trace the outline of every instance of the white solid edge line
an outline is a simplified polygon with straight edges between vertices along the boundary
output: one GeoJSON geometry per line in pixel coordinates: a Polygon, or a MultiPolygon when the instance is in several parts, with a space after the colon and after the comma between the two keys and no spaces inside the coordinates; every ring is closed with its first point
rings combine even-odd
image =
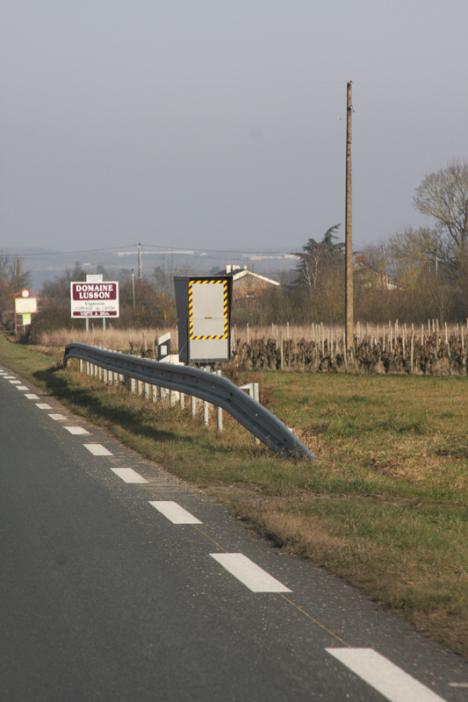
{"type": "Polygon", "coordinates": [[[53,414],[49,414],[48,416],[55,421],[63,421],[67,420],[67,417],[64,415],[57,413],[51,413],[53,414]]]}
{"type": "Polygon", "coordinates": [[[84,447],[91,453],[96,456],[109,456],[113,454],[106,448],[100,444],[83,444],[84,447]]]}
{"type": "Polygon", "coordinates": [[[247,557],[240,553],[213,553],[209,555],[223,566],[229,572],[249,589],[253,592],[258,593],[273,593],[290,592],[292,591],[270,575],[247,557]]]}
{"type": "Polygon", "coordinates": [[[54,409],[47,403],[36,403],[36,405],[39,409],[44,410],[50,410],[54,409]]]}
{"type": "Polygon", "coordinates": [[[112,468],[111,470],[120,478],[125,482],[131,484],[140,484],[145,483],[148,481],[133,469],[131,468],[112,468]]]}
{"type": "Polygon", "coordinates": [[[149,504],[151,505],[170,521],[174,524],[180,525],[185,524],[202,524],[201,521],[174,501],[150,501],[149,504]]]}
{"type": "Polygon", "coordinates": [[[325,648],[328,652],[391,702],[444,702],[443,698],[438,695],[380,654],[369,648],[325,648]]]}
{"type": "Polygon", "coordinates": [[[29,394],[25,394],[25,396],[27,399],[34,400],[38,400],[39,398],[40,397],[36,394],[31,393],[29,394]]]}
{"type": "Polygon", "coordinates": [[[66,426],[64,427],[70,434],[75,435],[89,435],[90,433],[85,428],[78,426],[66,426]]]}

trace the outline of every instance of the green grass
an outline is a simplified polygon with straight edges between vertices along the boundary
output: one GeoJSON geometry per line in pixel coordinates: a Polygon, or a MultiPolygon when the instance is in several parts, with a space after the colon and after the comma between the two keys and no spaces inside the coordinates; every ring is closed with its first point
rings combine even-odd
{"type": "Polygon", "coordinates": [[[176,474],[207,489],[286,550],[307,557],[363,589],[367,594],[402,614],[424,632],[468,656],[468,379],[462,378],[391,377],[269,372],[243,375],[237,380],[259,380],[264,403],[298,433],[316,454],[315,462],[283,460],[255,442],[236,422],[226,419],[222,436],[191,419],[188,412],[143,401],[123,389],[107,388],[97,381],[79,375],[72,367],[67,372],[56,365],[60,355],[48,355],[35,349],[12,344],[0,336],[0,361],[70,405],[74,411],[108,427],[121,440],[176,474]]]}

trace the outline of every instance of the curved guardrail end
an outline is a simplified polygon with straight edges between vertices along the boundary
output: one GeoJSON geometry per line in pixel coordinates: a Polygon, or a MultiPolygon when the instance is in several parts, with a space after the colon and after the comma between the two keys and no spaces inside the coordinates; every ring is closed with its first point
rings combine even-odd
{"type": "Polygon", "coordinates": [[[295,436],[291,430],[272,413],[226,378],[188,366],[170,364],[137,357],[80,343],[72,343],[65,346],[63,363],[66,368],[69,359],[73,357],[92,363],[127,377],[197,397],[225,410],[245,428],[277,454],[296,459],[312,460],[314,457],[311,451],[295,436]]]}

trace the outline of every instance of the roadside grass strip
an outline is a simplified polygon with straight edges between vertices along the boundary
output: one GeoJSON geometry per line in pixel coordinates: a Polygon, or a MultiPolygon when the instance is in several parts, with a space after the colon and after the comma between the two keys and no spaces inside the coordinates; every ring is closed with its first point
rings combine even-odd
{"type": "Polygon", "coordinates": [[[25,394],[25,397],[30,400],[38,400],[39,398],[38,394],[30,393],[29,394],[25,394]]]}
{"type": "Polygon", "coordinates": [[[247,557],[240,553],[211,553],[210,556],[214,559],[228,571],[232,575],[242,583],[250,590],[255,593],[282,593],[291,592],[291,590],[285,586],[257,565],[247,557]]]}
{"type": "Polygon", "coordinates": [[[39,409],[44,410],[50,410],[54,409],[47,403],[36,403],[36,405],[39,409]]]}
{"type": "Polygon", "coordinates": [[[174,501],[150,501],[149,504],[153,506],[158,511],[170,521],[174,524],[180,525],[187,524],[203,524],[200,520],[186,510],[174,501]]]}
{"type": "Polygon", "coordinates": [[[329,648],[325,650],[391,702],[444,702],[444,699],[419,682],[373,649],[367,648],[329,648]]]}
{"type": "Polygon", "coordinates": [[[126,483],[133,484],[138,484],[147,483],[147,480],[133,469],[131,468],[112,468],[111,470],[120,478],[126,483]]]}
{"type": "Polygon", "coordinates": [[[48,415],[48,416],[55,421],[66,421],[67,419],[68,418],[64,415],[59,413],[52,413],[48,415]]]}
{"type": "Polygon", "coordinates": [[[88,435],[91,433],[84,428],[79,426],[66,426],[64,427],[70,434],[75,435],[88,435]]]}
{"type": "Polygon", "coordinates": [[[92,455],[97,456],[109,456],[114,455],[106,448],[100,444],[82,444],[92,455]]]}

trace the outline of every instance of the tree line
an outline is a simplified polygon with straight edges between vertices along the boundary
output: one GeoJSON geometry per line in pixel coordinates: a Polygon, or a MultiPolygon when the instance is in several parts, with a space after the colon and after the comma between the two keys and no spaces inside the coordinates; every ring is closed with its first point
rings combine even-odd
{"type": "MultiPolygon", "coordinates": [[[[438,319],[440,323],[463,321],[468,315],[468,163],[454,163],[446,168],[427,175],[416,189],[414,203],[418,211],[432,220],[429,226],[410,228],[392,235],[385,243],[367,247],[354,254],[354,299],[356,320],[380,323],[394,318],[404,322],[424,322],[428,319],[438,319]]],[[[340,224],[333,224],[320,237],[310,237],[297,255],[296,270],[281,275],[281,286],[269,292],[237,302],[234,311],[234,321],[238,323],[267,324],[323,322],[328,324],[344,322],[344,244],[340,239],[340,224]]],[[[155,269],[152,276],[136,281],[128,270],[120,275],[121,318],[112,323],[120,326],[172,326],[176,321],[172,282],[162,269],[155,269]]],[[[82,327],[82,322],[70,320],[69,285],[71,280],[85,280],[86,274],[78,262],[74,268],[55,280],[44,283],[40,295],[40,310],[34,319],[34,328],[40,330],[77,325],[82,327]]],[[[24,270],[20,259],[0,255],[0,311],[2,322],[11,325],[14,296],[30,284],[30,274],[24,270]]]]}
{"type": "MultiPolygon", "coordinates": [[[[468,163],[454,163],[448,167],[425,177],[415,192],[414,203],[418,211],[432,220],[431,225],[418,228],[409,228],[391,236],[387,242],[354,253],[354,295],[355,319],[378,323],[394,319],[404,322],[424,322],[428,319],[437,319],[440,323],[463,321],[468,315],[468,163]]],[[[321,237],[308,239],[300,252],[294,252],[298,258],[297,268],[280,288],[271,292],[265,299],[246,303],[240,315],[256,324],[283,323],[288,321],[296,323],[321,322],[329,324],[344,322],[344,274],[345,258],[344,243],[338,239],[340,225],[334,224],[321,237]]]]}

